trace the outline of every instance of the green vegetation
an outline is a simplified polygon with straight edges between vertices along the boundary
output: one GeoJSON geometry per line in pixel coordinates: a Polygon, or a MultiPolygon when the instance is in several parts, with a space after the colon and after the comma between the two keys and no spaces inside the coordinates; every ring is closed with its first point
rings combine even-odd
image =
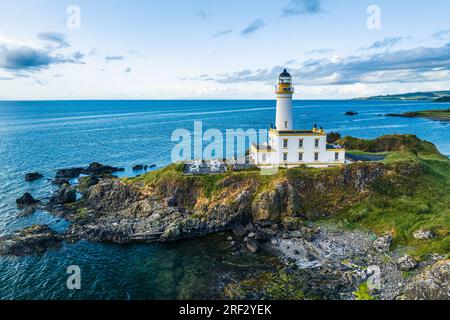
{"type": "MultiPolygon", "coordinates": [[[[365,228],[380,234],[391,232],[394,237],[394,244],[408,245],[414,248],[411,253],[419,258],[429,253],[450,253],[450,160],[435,151],[434,146],[426,142],[418,144],[410,142],[411,136],[407,136],[403,141],[407,147],[401,147],[394,143],[400,151],[390,153],[383,161],[383,163],[401,165],[406,161],[410,164],[415,163],[420,172],[407,172],[403,174],[394,172],[378,179],[371,184],[369,196],[353,206],[342,211],[335,219],[352,228],[365,228]],[[417,229],[429,229],[437,236],[432,240],[420,240],[414,239],[413,234],[417,229]]],[[[352,138],[351,142],[370,150],[379,148],[375,140],[361,142],[352,138]]],[[[383,137],[376,140],[384,141],[383,137]]]]}
{"type": "Polygon", "coordinates": [[[356,292],[354,292],[355,300],[376,300],[376,298],[371,295],[367,282],[365,282],[361,284],[356,292]]]}

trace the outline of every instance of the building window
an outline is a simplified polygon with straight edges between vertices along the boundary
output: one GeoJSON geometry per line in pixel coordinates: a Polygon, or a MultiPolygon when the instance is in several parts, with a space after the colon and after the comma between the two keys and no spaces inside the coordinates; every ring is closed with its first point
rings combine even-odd
{"type": "Polygon", "coordinates": [[[262,155],[262,161],[265,162],[267,157],[265,153],[262,155]]]}
{"type": "Polygon", "coordinates": [[[315,147],[318,148],[319,147],[320,139],[315,139],[315,147]]]}
{"type": "Polygon", "coordinates": [[[285,121],[285,128],[288,128],[288,121],[285,121]]]}
{"type": "Polygon", "coordinates": [[[303,161],[303,153],[301,153],[297,154],[299,155],[298,159],[299,161],[303,161]]]}
{"type": "Polygon", "coordinates": [[[283,161],[288,161],[288,153],[283,153],[283,161]]]}
{"type": "Polygon", "coordinates": [[[335,152],[335,160],[339,160],[339,152],[335,152]]]}
{"type": "Polygon", "coordinates": [[[317,152],[315,153],[314,154],[314,161],[319,161],[319,153],[317,152]]]}
{"type": "Polygon", "coordinates": [[[284,139],[283,142],[283,148],[288,148],[288,139],[284,139]]]}
{"type": "Polygon", "coordinates": [[[299,148],[303,148],[304,146],[304,140],[303,139],[299,139],[299,148]]]}

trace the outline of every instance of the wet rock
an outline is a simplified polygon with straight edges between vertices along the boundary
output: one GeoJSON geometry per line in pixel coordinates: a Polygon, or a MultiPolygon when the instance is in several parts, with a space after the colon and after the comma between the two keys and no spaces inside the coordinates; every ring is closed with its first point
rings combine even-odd
{"type": "Polygon", "coordinates": [[[237,225],[239,226],[235,226],[232,230],[233,234],[239,238],[240,238],[244,237],[247,233],[246,229],[241,225],[237,225]]]}
{"type": "Polygon", "coordinates": [[[411,300],[450,300],[450,260],[441,260],[432,265],[418,275],[414,277],[411,281],[405,288],[402,299],[411,300]]]}
{"type": "Polygon", "coordinates": [[[18,231],[12,235],[3,237],[0,237],[0,255],[13,256],[23,256],[28,255],[41,254],[48,250],[59,246],[63,239],[61,235],[52,230],[48,226],[37,225],[18,231]]]}
{"type": "Polygon", "coordinates": [[[72,179],[68,178],[55,178],[52,180],[52,184],[61,186],[62,185],[66,184],[70,184],[70,180],[72,179]]]}
{"type": "Polygon", "coordinates": [[[115,172],[123,171],[126,169],[101,164],[96,162],[93,162],[87,168],[81,167],[76,167],[58,170],[55,177],[54,182],[56,184],[61,184],[59,182],[76,178],[82,174],[89,175],[95,175],[100,176],[105,175],[109,175],[115,172]]]}
{"type": "Polygon", "coordinates": [[[98,175],[96,176],[103,175],[107,175],[111,174],[115,172],[125,171],[125,169],[124,168],[114,167],[106,165],[101,164],[96,162],[90,164],[87,168],[83,169],[82,173],[84,174],[91,175],[98,175]]]}
{"type": "Polygon", "coordinates": [[[381,253],[385,252],[388,252],[393,241],[393,239],[391,235],[390,234],[386,234],[386,235],[378,237],[373,243],[373,246],[376,251],[381,253]]]}
{"type": "Polygon", "coordinates": [[[27,173],[25,176],[25,181],[32,181],[37,180],[43,177],[43,175],[39,173],[35,172],[33,173],[27,173]]]}
{"type": "Polygon", "coordinates": [[[132,168],[133,171],[139,171],[146,170],[148,169],[148,165],[134,165],[132,168]]]}
{"type": "Polygon", "coordinates": [[[65,184],[56,192],[52,198],[51,197],[50,203],[55,204],[67,204],[76,202],[77,196],[77,190],[75,187],[65,184]]]}
{"type": "Polygon", "coordinates": [[[358,115],[358,112],[352,111],[347,111],[345,114],[345,115],[350,116],[358,115]]]}
{"type": "Polygon", "coordinates": [[[412,257],[408,255],[404,255],[404,256],[398,259],[397,262],[398,268],[402,271],[409,271],[415,268],[417,268],[416,267],[418,263],[412,257]]]}
{"type": "Polygon", "coordinates": [[[82,192],[84,192],[91,187],[97,185],[100,181],[100,180],[97,176],[93,175],[89,176],[80,178],[79,181],[78,189],[82,192]]]}
{"type": "Polygon", "coordinates": [[[32,206],[28,206],[24,209],[20,211],[17,215],[17,217],[27,217],[31,215],[35,212],[36,208],[35,206],[31,205],[32,206]]]}
{"type": "Polygon", "coordinates": [[[233,237],[229,236],[228,238],[227,236],[227,241],[231,242],[232,240],[233,242],[233,237]]]}
{"type": "Polygon", "coordinates": [[[39,203],[40,203],[40,201],[33,198],[31,194],[27,192],[22,196],[16,200],[16,205],[17,203],[18,208],[25,208],[29,206],[35,205],[39,203]]]}
{"type": "Polygon", "coordinates": [[[245,244],[247,248],[250,252],[255,253],[258,251],[259,247],[259,246],[257,241],[251,238],[248,238],[245,242],[245,244]]]}
{"type": "Polygon", "coordinates": [[[428,240],[434,238],[434,235],[432,231],[430,230],[421,229],[419,230],[418,230],[413,233],[413,237],[416,239],[421,240],[428,240]]]}

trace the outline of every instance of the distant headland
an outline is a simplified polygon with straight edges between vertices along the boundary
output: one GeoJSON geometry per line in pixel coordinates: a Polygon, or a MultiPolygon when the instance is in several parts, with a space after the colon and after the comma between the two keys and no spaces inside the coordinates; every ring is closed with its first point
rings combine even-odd
{"type": "Polygon", "coordinates": [[[408,93],[389,95],[383,95],[367,97],[361,97],[353,100],[366,100],[401,101],[426,101],[440,103],[450,102],[450,90],[445,91],[440,91],[418,92],[408,93]]]}

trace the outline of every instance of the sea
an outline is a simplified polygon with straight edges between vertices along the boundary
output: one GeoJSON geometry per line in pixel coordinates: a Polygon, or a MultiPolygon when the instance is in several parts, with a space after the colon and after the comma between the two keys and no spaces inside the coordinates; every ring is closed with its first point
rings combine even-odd
{"type": "MultiPolygon", "coordinates": [[[[51,183],[57,169],[84,166],[96,162],[126,168],[119,176],[131,176],[144,173],[131,171],[134,164],[156,164],[156,170],[171,163],[171,153],[178,141],[172,141],[172,134],[178,129],[194,132],[194,123],[201,120],[203,130],[217,129],[224,133],[227,129],[269,129],[275,118],[275,100],[211,100],[193,101],[0,101],[0,237],[34,224],[46,224],[58,232],[64,232],[69,222],[52,216],[48,212],[38,211],[29,217],[19,218],[15,200],[25,192],[29,192],[37,199],[47,199],[56,189],[51,183]],[[41,172],[45,178],[32,182],[24,182],[24,175],[29,172],[41,172]]],[[[21,257],[0,257],[0,299],[209,299],[220,298],[223,285],[232,275],[268,266],[273,262],[263,253],[254,255],[243,253],[238,255],[229,248],[226,234],[217,234],[200,239],[166,244],[132,244],[126,245],[80,242],[63,244],[61,248],[48,251],[42,255],[21,257]],[[68,266],[79,266],[81,273],[81,290],[71,290],[67,288],[68,266]]],[[[420,138],[434,143],[443,154],[450,155],[450,123],[417,118],[385,117],[385,114],[450,107],[450,105],[419,101],[327,101],[294,101],[294,122],[297,129],[311,129],[315,123],[326,130],[362,138],[373,138],[387,134],[415,134],[420,138]],[[345,116],[346,111],[357,111],[357,116],[345,116]]]]}

